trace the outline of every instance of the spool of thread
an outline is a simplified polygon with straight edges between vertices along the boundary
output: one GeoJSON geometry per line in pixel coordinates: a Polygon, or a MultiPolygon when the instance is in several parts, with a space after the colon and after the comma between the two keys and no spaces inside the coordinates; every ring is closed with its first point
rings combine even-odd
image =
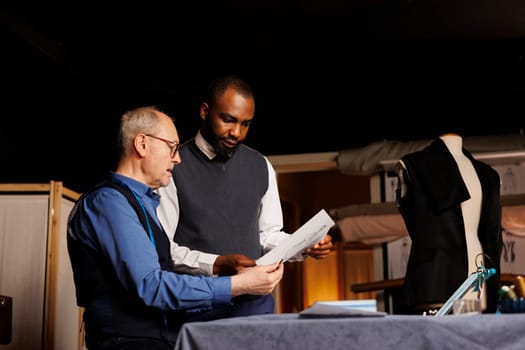
{"type": "Polygon", "coordinates": [[[516,280],[515,284],[515,288],[514,288],[516,293],[519,298],[525,298],[525,277],[521,275],[517,275],[515,279],[516,280]]]}
{"type": "Polygon", "coordinates": [[[516,300],[519,298],[514,290],[515,289],[505,285],[500,288],[500,296],[504,299],[516,300]]]}

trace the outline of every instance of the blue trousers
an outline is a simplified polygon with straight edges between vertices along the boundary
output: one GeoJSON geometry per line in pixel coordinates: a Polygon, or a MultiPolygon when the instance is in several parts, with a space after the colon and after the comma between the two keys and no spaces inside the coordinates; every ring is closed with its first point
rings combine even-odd
{"type": "Polygon", "coordinates": [[[274,300],[272,295],[258,296],[245,295],[234,298],[232,304],[228,305],[216,305],[213,309],[194,313],[187,313],[186,321],[189,322],[202,321],[206,321],[224,318],[275,313],[274,312],[274,300]]]}
{"type": "Polygon", "coordinates": [[[90,350],[170,350],[174,348],[174,344],[159,339],[145,338],[121,337],[116,336],[94,343],[96,344],[92,344],[87,348],[90,350]]]}

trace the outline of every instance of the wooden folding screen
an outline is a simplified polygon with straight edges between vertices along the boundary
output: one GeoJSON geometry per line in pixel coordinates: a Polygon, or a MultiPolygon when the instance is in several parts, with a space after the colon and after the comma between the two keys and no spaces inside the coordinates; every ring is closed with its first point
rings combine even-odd
{"type": "Polygon", "coordinates": [[[0,294],[9,296],[13,298],[12,337],[10,344],[0,345],[0,349],[34,350],[39,349],[81,349],[83,341],[81,326],[80,309],[76,305],[73,279],[66,246],[66,219],[79,194],[64,187],[61,182],[53,181],[47,184],[0,184],[0,294]]]}

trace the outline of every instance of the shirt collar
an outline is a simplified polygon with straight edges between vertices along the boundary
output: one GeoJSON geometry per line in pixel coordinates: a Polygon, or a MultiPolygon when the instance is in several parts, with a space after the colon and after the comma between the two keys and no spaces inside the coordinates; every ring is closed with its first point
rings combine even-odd
{"type": "Polygon", "coordinates": [[[111,170],[110,175],[111,179],[121,183],[128,187],[131,190],[138,196],[142,199],[147,198],[153,202],[157,207],[160,200],[160,195],[154,191],[151,187],[141,182],[126,176],[117,173],[111,170]]]}
{"type": "Polygon", "coordinates": [[[216,157],[217,155],[212,145],[206,141],[202,135],[200,130],[199,130],[195,138],[195,143],[196,145],[210,160],[216,157]]]}

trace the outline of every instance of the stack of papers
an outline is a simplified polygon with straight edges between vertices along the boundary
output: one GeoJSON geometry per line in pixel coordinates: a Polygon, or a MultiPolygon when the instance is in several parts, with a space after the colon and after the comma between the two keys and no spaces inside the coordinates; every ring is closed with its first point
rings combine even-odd
{"type": "Polygon", "coordinates": [[[323,302],[316,302],[310,307],[304,310],[299,313],[299,317],[308,318],[323,318],[346,317],[383,317],[388,314],[385,312],[371,311],[360,309],[355,309],[336,305],[321,303],[323,302]]]}
{"type": "Polygon", "coordinates": [[[279,245],[268,252],[268,253],[256,260],[256,265],[267,265],[279,262],[285,262],[297,254],[321,241],[335,223],[325,210],[321,208],[321,210],[291,235],[282,241],[279,245]]]}

